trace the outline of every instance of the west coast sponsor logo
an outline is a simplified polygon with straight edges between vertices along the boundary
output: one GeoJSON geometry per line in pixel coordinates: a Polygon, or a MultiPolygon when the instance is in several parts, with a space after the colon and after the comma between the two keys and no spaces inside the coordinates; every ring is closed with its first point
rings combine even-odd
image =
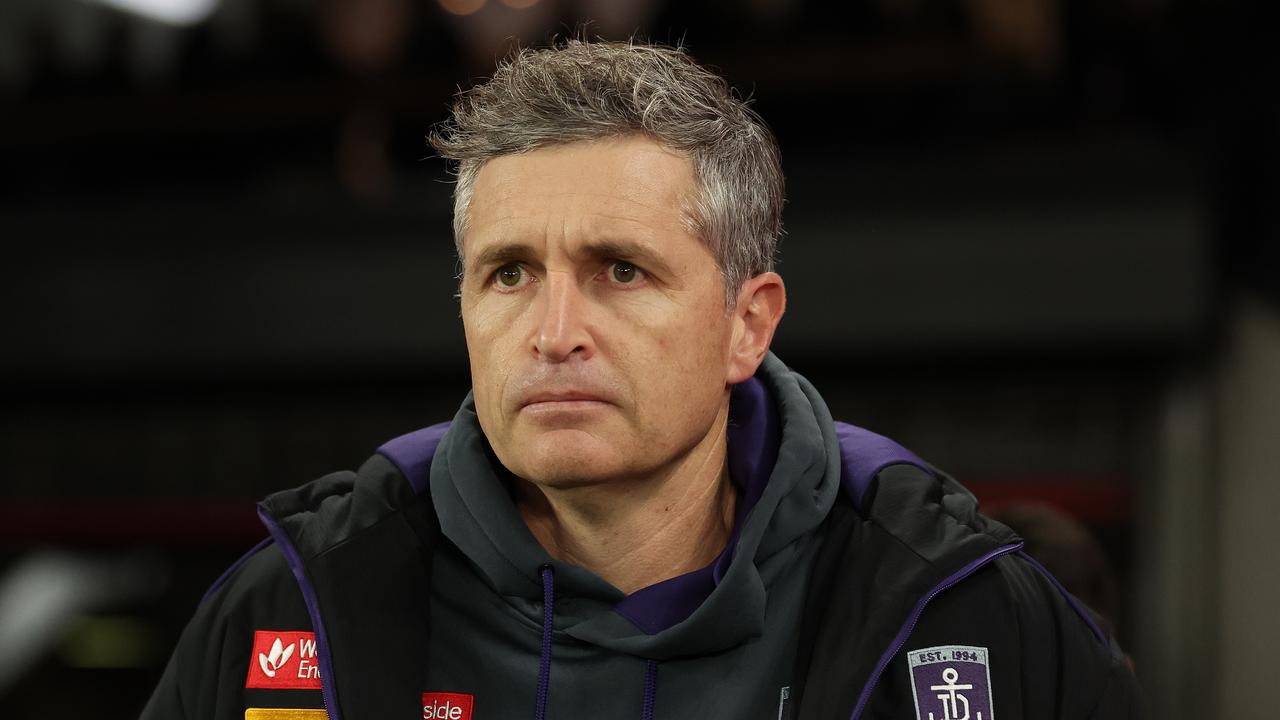
{"type": "Polygon", "coordinates": [[[286,689],[320,689],[321,685],[316,646],[315,634],[311,632],[259,630],[255,633],[245,688],[286,689]]]}
{"type": "Polygon", "coordinates": [[[472,720],[472,714],[474,702],[474,695],[462,693],[432,692],[424,692],[422,697],[423,707],[423,720],[472,720]]]}

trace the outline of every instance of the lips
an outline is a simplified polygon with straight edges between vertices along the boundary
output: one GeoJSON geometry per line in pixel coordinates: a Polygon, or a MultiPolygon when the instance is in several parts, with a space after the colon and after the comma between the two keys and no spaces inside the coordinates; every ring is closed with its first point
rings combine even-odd
{"type": "Polygon", "coordinates": [[[620,400],[629,396],[622,385],[615,383],[608,372],[589,372],[587,367],[535,366],[521,375],[511,387],[504,406],[512,412],[519,412],[527,409],[540,412],[585,411],[601,405],[622,406],[627,405],[620,400]]]}
{"type": "Polygon", "coordinates": [[[594,402],[610,402],[604,395],[591,392],[576,390],[555,390],[553,391],[543,391],[535,392],[522,399],[519,404],[521,408],[536,404],[549,403],[594,402]]]}

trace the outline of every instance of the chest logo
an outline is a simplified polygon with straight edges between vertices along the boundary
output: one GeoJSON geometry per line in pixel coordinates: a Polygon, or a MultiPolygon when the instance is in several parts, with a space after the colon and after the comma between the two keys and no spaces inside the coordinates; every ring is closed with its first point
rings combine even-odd
{"type": "Polygon", "coordinates": [[[908,657],[917,720],[994,720],[987,648],[971,646],[946,645],[908,651],[908,657]]]}
{"type": "Polygon", "coordinates": [[[471,720],[474,702],[474,696],[470,694],[439,692],[425,692],[422,697],[423,707],[423,720],[471,720]]]}
{"type": "Polygon", "coordinates": [[[245,688],[284,689],[321,689],[321,681],[318,664],[315,633],[299,631],[271,631],[257,630],[255,633],[245,688]]]}

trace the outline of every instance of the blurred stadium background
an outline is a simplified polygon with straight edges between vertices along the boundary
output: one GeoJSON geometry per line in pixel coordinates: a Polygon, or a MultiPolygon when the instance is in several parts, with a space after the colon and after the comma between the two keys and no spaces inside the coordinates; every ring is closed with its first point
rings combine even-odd
{"type": "Polygon", "coordinates": [[[1280,119],[1261,3],[1178,0],[706,0],[3,0],[0,4],[0,230],[4,245],[0,355],[0,718],[135,718],[203,589],[262,534],[252,507],[260,496],[360,462],[383,440],[452,415],[469,382],[453,287],[448,171],[422,140],[455,91],[486,75],[514,42],[535,45],[575,32],[683,43],[750,97],[780,137],[790,197],[780,264],[792,298],[775,350],[822,389],[836,416],[892,436],[967,482],[988,509],[1027,525],[1067,575],[1086,574],[1142,677],[1151,717],[1273,718],[1280,565],[1271,550],[1280,464],[1280,119]]]}

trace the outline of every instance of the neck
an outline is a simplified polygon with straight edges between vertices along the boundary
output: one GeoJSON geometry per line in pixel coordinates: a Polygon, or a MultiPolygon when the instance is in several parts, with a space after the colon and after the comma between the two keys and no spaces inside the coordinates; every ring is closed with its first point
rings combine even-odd
{"type": "Polygon", "coordinates": [[[686,454],[647,477],[556,489],[518,480],[516,495],[517,507],[534,536],[553,558],[588,569],[626,593],[708,566],[727,544],[732,529],[736,497],[726,466],[727,400],[709,434],[686,454]]]}

